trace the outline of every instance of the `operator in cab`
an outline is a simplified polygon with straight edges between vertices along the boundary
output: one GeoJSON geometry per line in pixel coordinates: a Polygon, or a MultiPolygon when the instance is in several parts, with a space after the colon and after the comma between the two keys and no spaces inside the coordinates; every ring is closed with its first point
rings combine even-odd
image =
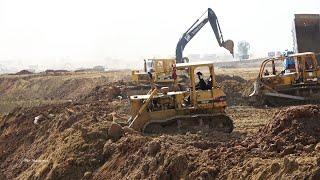
{"type": "Polygon", "coordinates": [[[291,54],[293,54],[293,51],[290,51],[286,50],[283,54],[286,58],[283,63],[284,63],[284,65],[285,73],[290,72],[290,69],[295,69],[295,62],[293,58],[291,57],[287,57],[291,54]]]}
{"type": "Polygon", "coordinates": [[[200,82],[196,85],[196,89],[199,90],[199,89],[202,90],[207,90],[207,85],[203,78],[203,74],[200,72],[195,73],[197,74],[199,81],[200,82]]]}

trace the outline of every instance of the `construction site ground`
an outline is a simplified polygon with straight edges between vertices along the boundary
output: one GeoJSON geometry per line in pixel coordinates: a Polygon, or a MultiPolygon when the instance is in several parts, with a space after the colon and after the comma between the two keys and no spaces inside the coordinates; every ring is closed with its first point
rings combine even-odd
{"type": "Polygon", "coordinates": [[[114,124],[113,121],[128,118],[129,102],[127,98],[120,98],[126,90],[126,86],[130,85],[130,71],[98,73],[39,74],[23,75],[12,75],[0,76],[0,180],[5,179],[320,179],[320,105],[307,105],[280,107],[252,107],[248,102],[247,97],[252,90],[252,83],[258,72],[258,68],[216,68],[217,80],[228,96],[229,106],[226,111],[234,122],[235,128],[233,132],[229,134],[208,131],[204,129],[194,133],[156,134],[150,135],[142,134],[131,129],[114,124]]]}

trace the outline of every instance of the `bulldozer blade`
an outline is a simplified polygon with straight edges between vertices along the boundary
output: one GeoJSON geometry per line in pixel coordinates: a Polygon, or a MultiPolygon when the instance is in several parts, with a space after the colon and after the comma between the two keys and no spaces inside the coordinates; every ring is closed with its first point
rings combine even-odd
{"type": "Polygon", "coordinates": [[[268,92],[270,93],[265,93],[265,95],[270,96],[279,97],[291,99],[298,100],[306,100],[306,99],[305,97],[297,96],[290,95],[281,93],[274,93],[268,92]]]}

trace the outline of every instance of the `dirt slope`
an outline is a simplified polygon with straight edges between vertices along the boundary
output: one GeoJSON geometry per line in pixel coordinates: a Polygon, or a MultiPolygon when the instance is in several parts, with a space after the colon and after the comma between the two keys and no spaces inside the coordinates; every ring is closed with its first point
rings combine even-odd
{"type": "MultiPolygon", "coordinates": [[[[216,179],[320,179],[320,106],[313,105],[295,106],[280,109],[264,108],[258,108],[243,106],[235,106],[227,109],[227,113],[236,122],[234,132],[230,134],[202,131],[195,133],[152,135],[144,135],[127,128],[121,128],[117,126],[123,133],[120,139],[113,137],[110,131],[112,120],[116,118],[115,114],[127,115],[129,111],[129,103],[127,99],[117,98],[122,93],[122,89],[117,87],[118,83],[107,82],[103,85],[93,86],[78,94],[73,102],[63,102],[32,107],[16,108],[6,115],[0,115],[0,179],[216,179]]],[[[250,82],[236,76],[219,76],[217,79],[230,97],[229,102],[238,105],[244,102],[240,97],[250,82]]],[[[69,92],[55,95],[53,97],[69,97],[73,94],[69,92]]],[[[47,97],[42,95],[38,98],[47,97]]]]}
{"type": "Polygon", "coordinates": [[[224,179],[247,178],[255,179],[276,177],[283,178],[316,178],[320,175],[319,165],[320,161],[318,144],[320,140],[318,134],[320,110],[319,106],[298,106],[282,110],[267,124],[251,136],[247,136],[236,130],[234,133],[228,134],[200,131],[194,134],[158,135],[154,136],[144,135],[125,128],[123,137],[116,141],[112,140],[108,133],[112,118],[111,111],[123,112],[123,106],[128,106],[127,101],[114,100],[110,102],[102,101],[94,103],[69,103],[16,110],[5,117],[1,124],[0,149],[0,156],[2,173],[9,179],[15,178],[26,179],[102,179],[108,177],[112,179],[139,179],[143,178],[160,179],[193,179],[198,178],[207,179],[220,178],[224,179]],[[34,122],[34,117],[42,115],[37,125],[34,122]],[[307,137],[305,141],[296,140],[301,136],[307,137]],[[275,143],[277,149],[273,149],[273,142],[275,143]],[[297,146],[297,142],[301,142],[301,147],[297,146]],[[307,123],[312,122],[312,126],[307,123]]]}
{"type": "Polygon", "coordinates": [[[84,95],[92,91],[96,86],[109,84],[122,79],[128,79],[128,73],[120,71],[118,72],[90,73],[80,73],[58,74],[54,75],[50,74],[45,74],[23,75],[19,76],[13,75],[0,76],[0,113],[6,113],[18,106],[28,107],[49,104],[61,103],[72,100],[75,100],[84,95]]]}

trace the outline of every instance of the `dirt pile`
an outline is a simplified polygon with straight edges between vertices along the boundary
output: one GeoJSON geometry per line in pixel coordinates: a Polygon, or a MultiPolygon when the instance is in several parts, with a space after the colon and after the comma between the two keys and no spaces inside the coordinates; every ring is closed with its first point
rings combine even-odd
{"type": "Polygon", "coordinates": [[[223,89],[227,96],[227,101],[230,106],[239,105],[246,105],[248,104],[246,98],[245,98],[247,91],[252,91],[247,89],[252,86],[252,82],[244,79],[239,76],[219,75],[217,77],[216,75],[216,80],[218,83],[223,89]]]}
{"type": "Polygon", "coordinates": [[[93,174],[94,179],[103,179],[106,177],[112,177],[115,179],[123,179],[127,178],[132,179],[143,179],[147,178],[158,179],[178,179],[182,178],[187,179],[194,179],[201,176],[204,179],[212,179],[218,177],[220,171],[226,168],[226,164],[232,165],[231,158],[224,163],[223,160],[227,159],[227,148],[223,147],[227,139],[237,139],[234,136],[220,133],[214,133],[208,134],[200,132],[196,134],[187,133],[186,135],[163,135],[155,137],[151,137],[134,134],[128,134],[115,143],[110,140],[104,145],[104,155],[109,158],[106,162],[97,172],[93,174]]]}
{"type": "Polygon", "coordinates": [[[312,105],[305,105],[301,106],[296,106],[290,107],[281,111],[275,116],[273,121],[269,122],[266,126],[260,129],[257,135],[256,134],[257,139],[256,143],[264,150],[266,150],[279,153],[283,156],[289,154],[305,152],[312,151],[315,147],[320,141],[320,106],[312,105]]]}
{"type": "Polygon", "coordinates": [[[33,74],[33,73],[27,70],[22,70],[14,74],[16,75],[20,75],[33,74]]]}
{"type": "MultiPolygon", "coordinates": [[[[51,75],[37,74],[22,76],[0,76],[0,113],[6,113],[12,110],[16,107],[29,107],[50,104],[62,103],[68,101],[76,101],[82,97],[89,93],[97,86],[101,86],[108,85],[113,86],[112,82],[116,81],[121,78],[107,72],[106,73],[94,74],[74,73],[70,74],[58,75],[51,75]]],[[[93,100],[100,98],[92,98],[93,100]]]]}
{"type": "Polygon", "coordinates": [[[81,98],[79,99],[82,101],[112,101],[112,99],[119,98],[121,99],[122,98],[121,93],[122,95],[121,87],[117,85],[113,84],[106,84],[108,85],[97,86],[90,92],[81,98]]]}
{"type": "Polygon", "coordinates": [[[305,179],[316,180],[320,178],[320,170],[319,166],[320,158],[313,154],[312,155],[294,156],[287,157],[281,158],[266,158],[256,157],[245,159],[243,163],[239,164],[228,171],[223,175],[223,179],[253,179],[251,180],[260,179],[305,179]]]}
{"type": "Polygon", "coordinates": [[[104,144],[110,138],[108,135],[108,129],[111,124],[112,118],[110,113],[116,111],[122,107],[117,101],[113,102],[77,103],[66,103],[58,105],[52,105],[29,108],[16,109],[4,117],[0,125],[0,168],[5,176],[9,179],[16,177],[23,179],[35,178],[42,179],[45,177],[49,179],[59,179],[63,178],[70,179],[79,179],[88,171],[93,171],[104,163],[104,158],[102,154],[104,144]]]}
{"type": "Polygon", "coordinates": [[[258,131],[255,135],[247,138],[238,144],[244,147],[248,154],[243,163],[239,163],[222,176],[229,179],[281,179],[285,178],[294,179],[319,179],[320,177],[320,122],[320,106],[312,105],[305,105],[303,106],[295,106],[284,109],[277,113],[272,120],[258,131]]]}

